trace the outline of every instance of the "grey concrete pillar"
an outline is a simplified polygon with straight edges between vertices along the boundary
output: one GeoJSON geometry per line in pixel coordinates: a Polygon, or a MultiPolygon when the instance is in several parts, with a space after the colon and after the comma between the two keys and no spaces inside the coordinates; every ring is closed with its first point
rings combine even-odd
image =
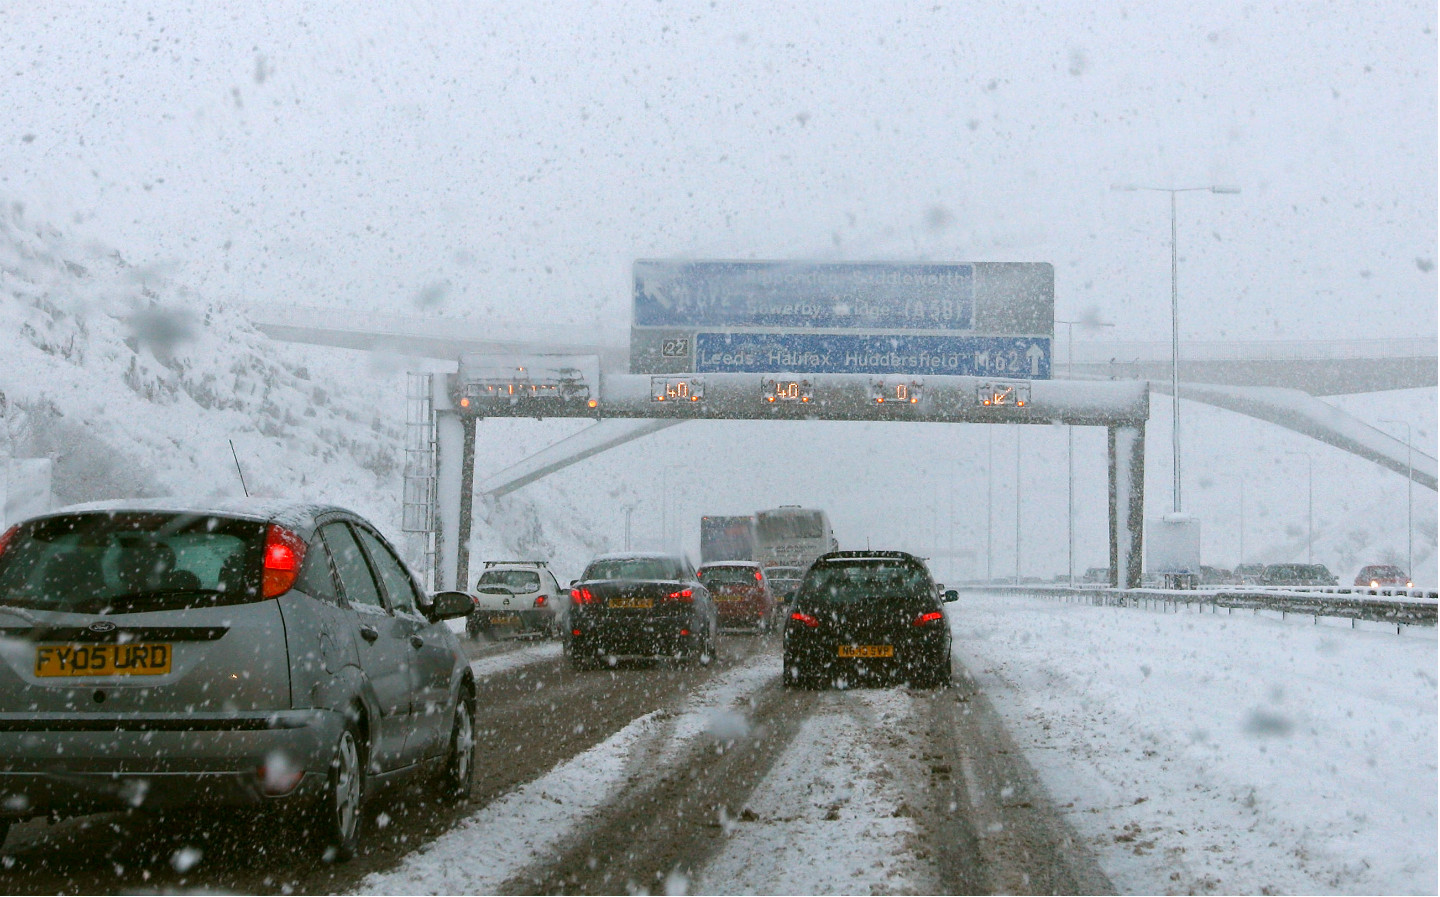
{"type": "Polygon", "coordinates": [[[1113,588],[1136,588],[1140,586],[1143,568],[1144,484],[1144,421],[1129,425],[1108,427],[1110,565],[1113,588]]]}

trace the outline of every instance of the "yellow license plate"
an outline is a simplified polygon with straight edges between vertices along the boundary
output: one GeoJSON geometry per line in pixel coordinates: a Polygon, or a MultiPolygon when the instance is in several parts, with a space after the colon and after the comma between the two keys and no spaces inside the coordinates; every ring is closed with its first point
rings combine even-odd
{"type": "Polygon", "coordinates": [[[121,644],[101,643],[97,644],[43,644],[37,646],[34,671],[37,677],[126,676],[136,675],[163,675],[171,672],[172,649],[169,643],[137,643],[121,644]]]}
{"type": "Polygon", "coordinates": [[[838,649],[839,656],[843,658],[886,658],[894,656],[894,647],[890,645],[840,645],[838,649]]]}
{"type": "Polygon", "coordinates": [[[652,599],[644,598],[614,598],[609,600],[607,606],[613,608],[631,608],[642,609],[651,608],[655,605],[652,599]]]}
{"type": "Polygon", "coordinates": [[[494,625],[519,624],[520,618],[515,614],[492,614],[489,622],[494,625]]]}

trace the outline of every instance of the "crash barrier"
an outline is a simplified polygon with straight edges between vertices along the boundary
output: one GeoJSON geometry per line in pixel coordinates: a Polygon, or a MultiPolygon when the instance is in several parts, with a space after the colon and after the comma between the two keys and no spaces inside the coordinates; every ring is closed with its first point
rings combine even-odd
{"type": "Polygon", "coordinates": [[[1193,606],[1200,612],[1233,613],[1237,610],[1278,612],[1283,619],[1291,615],[1311,616],[1316,623],[1320,617],[1350,619],[1352,628],[1360,620],[1395,625],[1398,633],[1406,626],[1436,626],[1440,595],[1435,591],[1411,589],[1383,589],[1320,587],[1301,590],[1272,588],[1193,590],[1086,588],[1034,585],[1008,586],[957,586],[961,592],[999,592],[1102,606],[1154,608],[1179,610],[1193,606]]]}

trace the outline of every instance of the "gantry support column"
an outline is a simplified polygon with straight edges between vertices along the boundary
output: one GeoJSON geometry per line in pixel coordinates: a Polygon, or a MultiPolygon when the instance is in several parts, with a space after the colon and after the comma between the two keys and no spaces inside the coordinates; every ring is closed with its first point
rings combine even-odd
{"type": "Polygon", "coordinates": [[[471,530],[475,443],[477,418],[458,414],[451,401],[447,375],[438,375],[433,378],[433,397],[436,420],[436,511],[436,559],[433,587],[437,590],[464,589],[468,579],[468,546],[471,530]]]}
{"type": "Polygon", "coordinates": [[[1144,447],[1145,423],[1141,421],[1132,424],[1108,427],[1109,499],[1109,529],[1112,588],[1138,588],[1141,584],[1143,556],[1144,502],[1144,447]]]}

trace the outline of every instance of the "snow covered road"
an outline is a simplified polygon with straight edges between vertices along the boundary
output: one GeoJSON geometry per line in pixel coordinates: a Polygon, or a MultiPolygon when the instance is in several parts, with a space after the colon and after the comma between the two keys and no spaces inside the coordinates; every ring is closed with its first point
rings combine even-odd
{"type": "Polygon", "coordinates": [[[941,691],[884,688],[813,692],[782,688],[778,639],[730,637],[712,668],[643,664],[576,674],[552,643],[491,647],[473,664],[481,687],[475,800],[464,809],[448,809],[410,794],[382,798],[370,806],[367,849],[348,865],[315,867],[268,831],[240,821],[108,816],[18,827],[9,842],[0,892],[91,892],[142,888],[201,888],[264,892],[441,893],[611,893],[637,890],[718,893],[1434,893],[1436,886],[1436,636],[1432,629],[1362,629],[1252,614],[1222,615],[1094,606],[1004,595],[967,595],[948,608],[958,664],[952,688],[941,691]]]}

